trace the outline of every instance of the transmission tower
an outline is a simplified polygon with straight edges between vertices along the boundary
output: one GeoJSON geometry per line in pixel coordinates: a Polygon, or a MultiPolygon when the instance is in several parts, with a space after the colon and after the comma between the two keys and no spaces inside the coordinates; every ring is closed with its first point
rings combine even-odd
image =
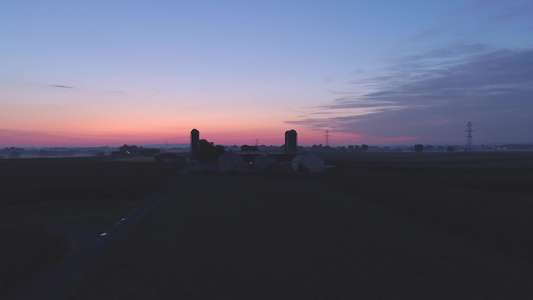
{"type": "Polygon", "coordinates": [[[326,146],[329,146],[329,130],[326,130],[325,133],[325,142],[326,146]]]}
{"type": "Polygon", "coordinates": [[[471,151],[472,150],[473,142],[473,138],[472,133],[473,131],[472,126],[472,122],[468,121],[467,124],[467,129],[466,131],[467,135],[466,140],[466,145],[467,151],[471,151]]]}

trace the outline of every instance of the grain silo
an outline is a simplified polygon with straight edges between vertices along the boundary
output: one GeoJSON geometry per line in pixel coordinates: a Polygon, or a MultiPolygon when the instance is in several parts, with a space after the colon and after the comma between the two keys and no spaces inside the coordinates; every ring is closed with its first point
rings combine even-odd
{"type": "Polygon", "coordinates": [[[196,129],[192,129],[191,132],[191,158],[193,159],[197,158],[197,155],[199,151],[199,131],[196,129]]]}
{"type": "Polygon", "coordinates": [[[297,134],[295,130],[293,129],[290,130],[285,132],[285,152],[288,153],[296,153],[297,151],[297,134]]]}

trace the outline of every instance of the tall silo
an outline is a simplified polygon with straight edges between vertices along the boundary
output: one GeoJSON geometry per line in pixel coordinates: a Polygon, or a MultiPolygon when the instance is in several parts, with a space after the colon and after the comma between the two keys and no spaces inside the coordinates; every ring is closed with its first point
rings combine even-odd
{"type": "Polygon", "coordinates": [[[297,134],[295,130],[293,129],[290,130],[285,132],[285,152],[288,153],[296,153],[297,151],[297,134]]]}
{"type": "Polygon", "coordinates": [[[199,150],[199,131],[196,129],[192,129],[191,132],[191,158],[196,158],[199,150]]]}

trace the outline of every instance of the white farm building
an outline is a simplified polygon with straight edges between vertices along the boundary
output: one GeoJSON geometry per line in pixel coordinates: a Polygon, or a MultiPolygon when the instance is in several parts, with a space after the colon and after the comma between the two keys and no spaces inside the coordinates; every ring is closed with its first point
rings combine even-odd
{"type": "Polygon", "coordinates": [[[315,154],[311,152],[304,152],[297,155],[291,161],[292,165],[292,169],[295,173],[302,169],[306,170],[311,173],[324,172],[325,170],[325,161],[315,154]]]}

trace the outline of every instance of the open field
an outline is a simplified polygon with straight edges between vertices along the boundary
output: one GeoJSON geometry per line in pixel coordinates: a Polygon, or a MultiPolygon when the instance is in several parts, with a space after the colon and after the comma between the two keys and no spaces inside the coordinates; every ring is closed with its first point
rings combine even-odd
{"type": "Polygon", "coordinates": [[[421,157],[411,154],[403,161],[396,155],[370,155],[365,158],[355,156],[349,161],[341,161],[331,158],[336,167],[329,170],[328,175],[323,177],[325,181],[347,192],[386,206],[431,226],[465,237],[513,256],[521,258],[533,263],[533,219],[531,215],[533,211],[533,153],[477,153],[427,154],[421,157]]]}
{"type": "MultiPolygon", "coordinates": [[[[378,189],[387,190],[388,186],[379,183],[397,175],[408,183],[420,184],[419,179],[387,172],[367,174],[368,170],[358,169],[348,163],[330,171],[323,176],[295,177],[230,176],[202,174],[188,176],[181,181],[164,202],[143,220],[133,232],[119,243],[84,275],[61,294],[61,298],[94,299],[105,297],[124,299],[133,297],[170,299],[179,298],[368,298],[492,298],[496,297],[527,298],[533,291],[530,283],[533,278],[531,263],[498,251],[491,247],[427,222],[413,213],[400,210],[394,205],[377,199],[386,196],[378,190],[377,197],[366,198],[378,189]],[[377,182],[369,188],[355,181],[354,172],[377,182]],[[343,176],[347,180],[338,183],[343,176]]],[[[413,206],[418,205],[392,189],[388,195],[413,206]]],[[[418,194],[412,185],[404,188],[412,194],[418,194]]],[[[438,194],[449,188],[438,185],[442,189],[433,191],[438,194]]],[[[436,212],[442,203],[437,202],[436,212]]]]}
{"type": "MultiPolygon", "coordinates": [[[[328,163],[335,166],[319,176],[276,176],[193,174],[181,179],[165,200],[83,275],[58,294],[57,298],[174,298],[178,297],[301,298],[405,297],[439,298],[476,297],[527,298],[533,291],[529,284],[533,278],[533,222],[530,217],[533,207],[533,155],[528,153],[376,153],[324,153],[328,163]]],[[[11,198],[4,201],[0,213],[0,235],[10,241],[11,248],[2,248],[3,265],[20,272],[16,277],[4,271],[4,286],[27,281],[75,250],[72,243],[55,229],[70,228],[93,231],[103,229],[140,203],[178,169],[151,163],[78,160],[45,160],[11,162],[2,167],[3,177],[15,185],[1,185],[6,193],[18,198],[18,203],[11,198]]]]}
{"type": "Polygon", "coordinates": [[[68,235],[77,235],[81,232],[98,232],[112,224],[134,208],[146,197],[151,194],[179,169],[177,167],[161,166],[153,163],[102,161],[89,158],[72,158],[68,159],[25,159],[0,161],[0,224],[0,237],[2,241],[0,252],[0,298],[56,265],[70,253],[75,253],[77,245],[68,235]]]}
{"type": "Polygon", "coordinates": [[[394,164],[437,165],[470,165],[474,166],[491,165],[515,166],[520,165],[533,165],[533,152],[455,152],[451,153],[439,152],[425,152],[421,153],[405,152],[349,152],[334,151],[330,152],[317,152],[317,154],[327,161],[347,161],[374,164],[394,164]]]}

